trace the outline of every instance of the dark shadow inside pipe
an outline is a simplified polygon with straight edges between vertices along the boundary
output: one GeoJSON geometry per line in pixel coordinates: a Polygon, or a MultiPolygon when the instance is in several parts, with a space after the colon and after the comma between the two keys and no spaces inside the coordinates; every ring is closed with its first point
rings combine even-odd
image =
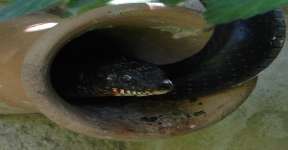
{"type": "MultiPolygon", "coordinates": [[[[55,90],[59,96],[60,96],[69,103],[74,104],[81,105],[82,103],[86,103],[101,104],[109,99],[109,102],[118,101],[125,103],[131,99],[124,97],[104,97],[92,99],[74,99],[70,97],[65,96],[65,92],[70,88],[76,88],[77,84],[74,81],[75,75],[79,74],[79,71],[84,67],[92,71],[101,65],[106,64],[122,56],[130,56],[137,48],[141,46],[145,46],[147,40],[143,40],[143,37],[150,38],[146,36],[142,36],[148,32],[152,35],[156,34],[159,35],[166,35],[166,33],[162,33],[162,31],[153,29],[134,27],[136,28],[118,27],[112,28],[96,29],[87,32],[73,39],[62,47],[56,55],[51,65],[50,70],[50,79],[52,86],[55,90]]],[[[136,99],[133,96],[132,101],[136,99]]]]}

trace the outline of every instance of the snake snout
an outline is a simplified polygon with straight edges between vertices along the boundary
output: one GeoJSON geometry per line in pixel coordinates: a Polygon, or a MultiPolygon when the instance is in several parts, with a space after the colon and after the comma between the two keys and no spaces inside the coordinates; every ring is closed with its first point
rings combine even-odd
{"type": "Polygon", "coordinates": [[[171,80],[169,79],[167,79],[163,81],[160,85],[161,90],[167,90],[167,92],[170,92],[173,88],[173,84],[171,80]]]}

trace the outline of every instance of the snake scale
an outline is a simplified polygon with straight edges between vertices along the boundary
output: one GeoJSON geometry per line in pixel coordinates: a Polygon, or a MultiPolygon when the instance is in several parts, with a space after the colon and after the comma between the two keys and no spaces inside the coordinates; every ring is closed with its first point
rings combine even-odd
{"type": "MultiPolygon", "coordinates": [[[[108,62],[98,65],[98,71],[87,69],[83,66],[77,67],[82,69],[78,74],[63,77],[58,85],[55,89],[64,97],[69,99],[86,98],[90,98],[102,96],[148,96],[164,98],[168,96],[178,99],[203,95],[240,84],[254,77],[270,65],[272,61],[276,58],[284,44],[285,38],[285,24],[282,12],[278,10],[274,10],[265,14],[256,16],[250,19],[237,21],[227,24],[216,26],[214,34],[204,49],[197,54],[177,63],[167,65],[159,66],[131,58],[115,58],[112,62],[108,62]]],[[[76,68],[73,64],[70,70],[74,70],[76,68]]]]}

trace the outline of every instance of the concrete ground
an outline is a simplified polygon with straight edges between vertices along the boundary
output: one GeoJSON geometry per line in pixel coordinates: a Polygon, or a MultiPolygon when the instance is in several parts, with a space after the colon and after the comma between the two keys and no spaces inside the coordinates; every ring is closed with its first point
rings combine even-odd
{"type": "Polygon", "coordinates": [[[107,140],[102,140],[88,137],[71,132],[65,129],[61,129],[41,115],[36,114],[30,115],[24,115],[0,116],[0,150],[287,150],[288,148],[288,67],[288,46],[287,44],[276,61],[264,72],[260,74],[259,82],[256,89],[248,100],[235,112],[220,122],[210,127],[188,135],[171,139],[136,142],[122,142],[107,140]]]}

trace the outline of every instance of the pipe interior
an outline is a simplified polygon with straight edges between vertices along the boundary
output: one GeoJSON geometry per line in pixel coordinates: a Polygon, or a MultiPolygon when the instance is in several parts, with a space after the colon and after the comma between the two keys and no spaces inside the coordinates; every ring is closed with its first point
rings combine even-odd
{"type": "MultiPolygon", "coordinates": [[[[173,108],[181,102],[181,101],[168,100],[155,96],[147,98],[131,97],[98,97],[86,99],[75,99],[68,97],[64,97],[61,88],[71,88],[71,86],[78,86],[67,82],[71,74],[77,74],[78,67],[85,65],[94,67],[88,68],[92,70],[101,65],[103,61],[107,62],[107,61],[115,59],[122,55],[127,55],[134,50],[137,50],[138,47],[147,44],[147,43],[140,40],[144,33],[150,32],[154,34],[163,35],[167,34],[159,30],[143,28],[132,28],[119,27],[115,28],[96,29],[83,34],[64,45],[55,56],[50,67],[50,81],[52,86],[58,95],[67,103],[78,111],[73,112],[89,120],[92,125],[96,124],[99,126],[116,133],[122,133],[124,129],[132,133],[137,132],[142,133],[146,132],[147,125],[152,127],[157,126],[162,126],[167,117],[168,119],[167,123],[174,122],[170,117],[171,113],[177,114],[178,110],[173,108]],[[100,121],[102,125],[98,125],[100,121]],[[151,114],[150,112],[155,112],[151,114]]],[[[184,111],[180,116],[187,114],[184,111]]]]}
{"type": "MultiPolygon", "coordinates": [[[[159,30],[140,27],[133,27],[135,28],[119,26],[121,27],[108,28],[96,29],[87,32],[72,40],[62,47],[56,55],[54,59],[50,68],[50,79],[52,86],[55,90],[59,96],[69,103],[74,104],[78,104],[88,100],[78,100],[74,100],[68,97],[63,97],[63,88],[75,88],[76,84],[72,83],[69,79],[74,74],[78,74],[79,69],[84,66],[89,66],[89,70],[93,71],[98,67],[106,63],[117,59],[122,56],[128,56],[133,57],[138,54],[134,52],[139,51],[139,47],[143,48],[146,46],[151,49],[159,49],[159,45],[156,44],[149,40],[155,38],[154,35],[157,35],[157,38],[166,38],[168,33],[159,30]]],[[[114,98],[109,96],[109,101],[118,100],[122,98],[120,97],[114,98]]],[[[88,102],[98,103],[99,101],[90,100],[88,102]]],[[[121,99],[127,99],[126,97],[121,99]]]]}
{"type": "MultiPolygon", "coordinates": [[[[158,96],[140,97],[117,97],[113,96],[107,97],[95,97],[87,99],[76,99],[64,96],[63,89],[75,88],[76,84],[69,82],[71,75],[79,73],[77,70],[83,66],[89,66],[88,69],[93,71],[96,68],[111,60],[116,59],[123,55],[146,61],[158,65],[163,69],[162,65],[171,64],[181,61],[199,52],[203,48],[210,38],[211,32],[200,32],[196,34],[194,31],[202,31],[193,25],[187,27],[174,23],[165,23],[165,18],[164,21],[154,20],[149,17],[141,19],[137,18],[127,19],[126,23],[105,22],[97,24],[95,28],[86,32],[68,42],[59,49],[51,63],[50,68],[50,84],[56,93],[61,97],[65,104],[69,104],[73,109],[73,113],[78,115],[85,119],[92,126],[96,125],[100,128],[105,128],[105,130],[121,134],[126,131],[132,134],[147,134],[164,135],[159,132],[165,132],[169,133],[178,132],[176,127],[187,121],[194,108],[182,111],[183,103],[195,101],[194,98],[176,101],[174,98],[158,96]],[[167,125],[171,126],[171,130],[168,128],[163,131],[157,129],[167,125]]],[[[173,80],[174,72],[178,73],[186,69],[183,67],[173,67],[173,69],[164,70],[173,83],[173,80]]],[[[193,103],[188,104],[193,106],[193,103]]]]}

